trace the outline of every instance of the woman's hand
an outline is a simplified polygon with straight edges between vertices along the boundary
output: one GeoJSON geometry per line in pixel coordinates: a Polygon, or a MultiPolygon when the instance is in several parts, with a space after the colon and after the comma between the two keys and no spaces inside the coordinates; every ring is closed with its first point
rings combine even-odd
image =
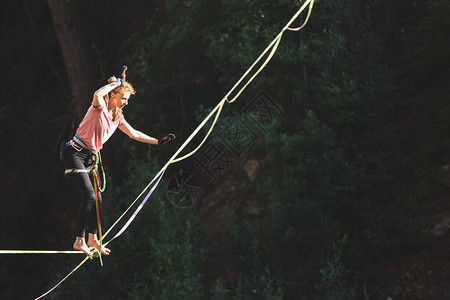
{"type": "Polygon", "coordinates": [[[174,134],[170,133],[166,135],[165,135],[158,139],[158,145],[162,145],[175,139],[177,137],[174,134]]]}
{"type": "Polygon", "coordinates": [[[122,83],[121,79],[116,79],[116,80],[104,86],[97,90],[94,94],[93,101],[93,105],[94,107],[98,107],[106,104],[104,97],[110,92],[114,89],[122,84],[122,83]]]}

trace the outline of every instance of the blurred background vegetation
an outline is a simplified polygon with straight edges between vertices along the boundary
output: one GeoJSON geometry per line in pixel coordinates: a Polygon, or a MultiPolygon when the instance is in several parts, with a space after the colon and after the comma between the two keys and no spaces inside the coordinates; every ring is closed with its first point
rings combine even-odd
{"type": "MultiPolygon", "coordinates": [[[[171,166],[152,198],[125,234],[111,244],[112,252],[101,268],[96,260],[87,264],[52,294],[48,299],[296,299],[444,299],[450,296],[450,261],[446,217],[450,215],[448,188],[450,109],[449,93],[450,3],[444,0],[406,1],[402,0],[330,1],[316,0],[310,21],[301,32],[286,32],[272,61],[235,103],[226,106],[212,138],[220,149],[219,133],[237,117],[242,119],[246,107],[262,92],[280,106],[283,113],[263,129],[254,129],[257,139],[214,182],[196,171],[204,192],[194,205],[184,209],[168,201],[169,181],[176,174],[195,171],[195,159],[171,166]],[[244,167],[249,161],[256,162],[257,172],[250,177],[244,167]]],[[[118,131],[102,150],[108,181],[102,209],[102,226],[108,228],[127,207],[210,110],[215,106],[299,8],[302,1],[234,0],[86,1],[41,0],[37,1],[2,1],[0,40],[0,133],[1,249],[48,249],[69,250],[73,242],[74,223],[79,201],[75,190],[64,176],[58,157],[60,139],[71,138],[96,88],[102,86],[110,75],[120,75],[122,63],[128,65],[127,79],[133,83],[137,91],[124,113],[131,126],[156,137],[171,131],[179,137],[174,143],[157,148],[134,142],[118,131]]],[[[77,265],[82,256],[68,257],[44,256],[0,256],[0,299],[26,299],[39,296],[77,265]]]]}

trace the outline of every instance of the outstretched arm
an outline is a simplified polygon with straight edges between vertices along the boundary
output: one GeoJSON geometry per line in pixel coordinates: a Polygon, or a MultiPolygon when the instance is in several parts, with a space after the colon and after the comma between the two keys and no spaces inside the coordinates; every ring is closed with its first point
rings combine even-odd
{"type": "Polygon", "coordinates": [[[124,120],[118,128],[132,139],[145,143],[151,144],[158,145],[158,139],[154,138],[143,133],[133,128],[124,120]]]}
{"type": "Polygon", "coordinates": [[[119,79],[115,80],[117,81],[108,84],[104,86],[97,90],[94,94],[93,101],[93,105],[94,107],[98,107],[105,104],[105,100],[104,97],[115,88],[121,84],[121,80],[119,79]]]}
{"type": "Polygon", "coordinates": [[[133,128],[124,120],[123,121],[120,126],[119,124],[119,129],[129,136],[131,138],[141,142],[157,145],[162,145],[175,139],[176,137],[174,134],[170,133],[161,137],[161,138],[157,139],[149,136],[133,128]]]}

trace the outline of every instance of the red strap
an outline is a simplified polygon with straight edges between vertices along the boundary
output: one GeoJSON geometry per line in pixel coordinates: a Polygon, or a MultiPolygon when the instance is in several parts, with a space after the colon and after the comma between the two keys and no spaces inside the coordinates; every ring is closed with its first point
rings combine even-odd
{"type": "Polygon", "coordinates": [[[98,193],[99,187],[98,178],[96,172],[93,173],[95,192],[96,207],[97,219],[98,231],[99,235],[100,249],[98,249],[99,257],[101,265],[103,266],[102,260],[101,257],[101,253],[103,246],[103,241],[101,225],[100,218],[100,210],[99,212],[100,206],[99,208],[98,193]]]}

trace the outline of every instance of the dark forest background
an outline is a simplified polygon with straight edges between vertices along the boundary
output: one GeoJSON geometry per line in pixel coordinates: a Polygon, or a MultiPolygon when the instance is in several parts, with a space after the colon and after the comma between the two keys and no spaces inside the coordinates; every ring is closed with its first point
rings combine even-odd
{"type": "MultiPolygon", "coordinates": [[[[446,0],[407,1],[403,0],[317,0],[307,27],[298,32],[286,32],[272,61],[233,104],[227,104],[211,137],[197,155],[169,168],[156,192],[126,232],[108,246],[113,250],[101,268],[97,260],[87,262],[47,299],[388,299],[450,299],[450,216],[449,195],[450,101],[449,94],[450,2],[446,0]],[[238,151],[227,143],[223,133],[244,123],[248,138],[238,151]],[[261,123],[261,110],[256,110],[258,103],[271,104],[274,112],[261,123]],[[218,160],[204,161],[213,149],[218,160]],[[179,179],[191,178],[187,184],[174,184],[179,179]]],[[[138,90],[123,113],[133,127],[156,137],[172,131],[178,137],[173,143],[159,147],[136,143],[119,131],[106,143],[102,153],[108,181],[102,209],[102,226],[107,229],[113,223],[301,6],[298,0],[149,1],[23,0],[1,1],[0,38],[0,200],[1,249],[70,250],[74,239],[74,223],[78,207],[77,191],[64,176],[58,155],[60,140],[72,137],[95,92],[112,75],[120,76],[122,64],[128,64],[127,78],[138,90]]],[[[81,261],[82,255],[1,255],[0,260],[0,299],[32,299],[44,293],[81,261]]]]}

